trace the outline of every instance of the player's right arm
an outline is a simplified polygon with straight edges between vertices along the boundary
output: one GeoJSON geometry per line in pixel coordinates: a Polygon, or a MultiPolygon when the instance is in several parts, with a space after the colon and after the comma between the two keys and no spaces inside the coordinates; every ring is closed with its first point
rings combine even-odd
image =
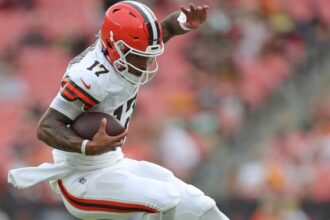
{"type": "MultiPolygon", "coordinates": [[[[76,135],[76,134],[68,125],[72,123],[80,114],[98,104],[103,99],[104,92],[101,88],[105,88],[98,83],[105,81],[106,74],[96,75],[94,72],[84,67],[68,73],[62,81],[61,85],[61,89],[51,104],[49,108],[38,123],[37,132],[37,137],[51,147],[64,151],[81,153],[81,146],[84,139],[76,135]]],[[[114,149],[114,148],[122,145],[122,140],[126,135],[126,131],[117,136],[108,136],[105,130],[106,122],[103,120],[98,131],[95,135],[93,139],[88,142],[86,149],[86,155],[97,155],[114,149]]],[[[95,61],[88,61],[87,66],[88,66],[95,61]]]]}
{"type": "Polygon", "coordinates": [[[182,5],[181,10],[181,11],[177,11],[172,13],[165,18],[161,23],[163,35],[163,41],[164,43],[168,42],[171,38],[177,35],[181,35],[186,33],[188,32],[187,30],[183,30],[180,24],[177,20],[181,12],[186,16],[186,21],[184,24],[184,26],[192,30],[196,29],[200,26],[206,21],[207,17],[207,11],[209,7],[207,5],[201,6],[195,6],[195,5],[191,3],[189,8],[183,7],[182,5]]]}
{"type": "MultiPolygon", "coordinates": [[[[63,114],[54,109],[49,108],[38,123],[37,132],[37,137],[48,145],[57,149],[70,152],[74,152],[81,153],[81,146],[84,139],[76,135],[72,129],[66,126],[72,123],[72,120],[63,114]]],[[[107,152],[114,148],[122,145],[122,140],[127,135],[127,131],[117,136],[108,136],[106,132],[105,133],[106,120],[102,120],[100,127],[98,131],[90,142],[88,142],[86,150],[86,155],[95,155],[107,152]]]]}

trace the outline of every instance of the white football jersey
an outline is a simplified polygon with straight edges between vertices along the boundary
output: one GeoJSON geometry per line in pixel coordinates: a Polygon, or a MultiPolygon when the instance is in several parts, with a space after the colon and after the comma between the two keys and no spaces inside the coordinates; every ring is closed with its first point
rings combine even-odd
{"type": "MultiPolygon", "coordinates": [[[[61,88],[59,92],[52,102],[50,107],[60,112],[73,120],[79,116],[83,111],[102,112],[115,116],[125,128],[127,128],[135,106],[137,94],[139,86],[132,84],[120,75],[106,58],[102,51],[102,46],[99,39],[95,43],[71,61],[63,77],[61,84],[61,88]]],[[[116,150],[100,155],[94,156],[95,159],[102,157],[115,161],[123,157],[123,154],[119,146],[116,150]]],[[[77,153],[67,152],[56,149],[52,153],[62,157],[77,158],[77,153]]],[[[78,154],[78,156],[83,157],[82,155],[78,154]]],[[[90,161],[91,165],[94,162],[90,161]]]]}
{"type": "Polygon", "coordinates": [[[102,51],[102,46],[99,39],[95,43],[71,61],[64,75],[60,91],[52,102],[50,107],[60,112],[73,120],[84,111],[91,111],[107,113],[114,116],[120,121],[123,126],[127,127],[135,106],[137,94],[139,87],[138,85],[134,85],[126,80],[117,72],[106,58],[102,51]]]}

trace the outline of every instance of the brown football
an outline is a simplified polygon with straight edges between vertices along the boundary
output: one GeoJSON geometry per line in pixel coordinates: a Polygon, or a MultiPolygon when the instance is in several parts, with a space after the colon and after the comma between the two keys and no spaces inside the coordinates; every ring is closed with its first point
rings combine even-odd
{"type": "Polygon", "coordinates": [[[125,129],[115,117],[105,113],[95,112],[85,112],[80,115],[80,116],[76,118],[70,126],[71,129],[79,136],[85,139],[92,140],[94,136],[97,132],[100,126],[100,123],[103,118],[107,118],[107,120],[106,131],[109,136],[115,136],[121,134],[125,129]]]}

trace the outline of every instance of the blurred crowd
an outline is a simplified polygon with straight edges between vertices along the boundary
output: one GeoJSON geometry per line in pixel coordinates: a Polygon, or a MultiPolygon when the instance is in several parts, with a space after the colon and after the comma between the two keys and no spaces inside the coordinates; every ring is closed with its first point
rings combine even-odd
{"type": "MultiPolygon", "coordinates": [[[[293,74],[299,74],[296,69],[305,62],[308,51],[320,48],[329,40],[330,12],[330,2],[326,0],[200,0],[195,3],[210,5],[208,22],[199,31],[171,40],[166,46],[166,51],[159,61],[160,71],[152,83],[143,86],[139,95],[136,110],[129,127],[128,139],[123,149],[128,157],[156,162],[170,169],[180,178],[189,181],[198,166],[209,159],[218,146],[219,141],[231,136],[241,127],[248,116],[267,102],[268,98],[293,74]]],[[[8,168],[37,165],[51,160],[51,149],[35,139],[35,127],[42,114],[58,91],[61,78],[70,59],[82,51],[95,40],[105,9],[116,1],[61,0],[55,1],[29,0],[2,0],[0,4],[0,92],[0,125],[2,153],[0,157],[0,188],[0,208],[8,213],[0,214],[0,220],[5,220],[7,214],[12,220],[47,219],[72,219],[53,207],[59,204],[59,198],[52,194],[46,183],[30,189],[19,191],[9,187],[6,182],[8,168]]],[[[245,216],[232,213],[231,219],[272,220],[282,219],[297,220],[312,219],[312,215],[301,210],[301,201],[325,202],[330,200],[329,180],[330,160],[329,122],[330,116],[329,105],[320,104],[314,113],[296,130],[281,130],[267,146],[267,154],[237,169],[228,187],[232,197],[250,201],[261,201],[245,216]]],[[[161,20],[181,4],[187,5],[188,1],[155,0],[146,2],[161,20]]],[[[314,219],[323,219],[315,214],[314,219]]]]}
{"type": "Polygon", "coordinates": [[[329,99],[328,101],[317,104],[310,116],[297,127],[288,129],[282,128],[265,144],[266,152],[258,159],[246,163],[233,172],[235,177],[228,182],[231,195],[250,200],[258,200],[260,204],[258,208],[251,219],[255,220],[264,219],[329,219],[329,213],[324,213],[312,206],[306,201],[312,201],[316,204],[323,204],[329,207],[330,193],[330,180],[329,176],[330,168],[330,122],[329,99]],[[307,214],[299,208],[305,206],[307,214]],[[285,216],[290,214],[290,218],[285,216]]]}

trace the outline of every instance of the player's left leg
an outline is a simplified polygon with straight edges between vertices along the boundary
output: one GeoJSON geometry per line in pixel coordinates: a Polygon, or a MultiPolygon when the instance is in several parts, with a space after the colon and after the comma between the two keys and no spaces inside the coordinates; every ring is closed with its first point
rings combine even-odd
{"type": "Polygon", "coordinates": [[[172,172],[162,167],[152,163],[144,161],[139,161],[131,160],[127,159],[126,161],[131,172],[141,177],[152,178],[162,181],[172,183],[176,187],[180,194],[179,198],[179,202],[176,207],[176,211],[175,220],[228,220],[228,218],[218,209],[214,200],[208,196],[207,196],[200,190],[194,186],[187,184],[174,176],[172,172]]]}
{"type": "Polygon", "coordinates": [[[177,208],[176,216],[175,220],[229,220],[217,207],[215,202],[213,199],[206,195],[200,190],[194,186],[187,184],[178,178],[174,177],[171,182],[176,186],[180,194],[179,201],[177,208]]]}

